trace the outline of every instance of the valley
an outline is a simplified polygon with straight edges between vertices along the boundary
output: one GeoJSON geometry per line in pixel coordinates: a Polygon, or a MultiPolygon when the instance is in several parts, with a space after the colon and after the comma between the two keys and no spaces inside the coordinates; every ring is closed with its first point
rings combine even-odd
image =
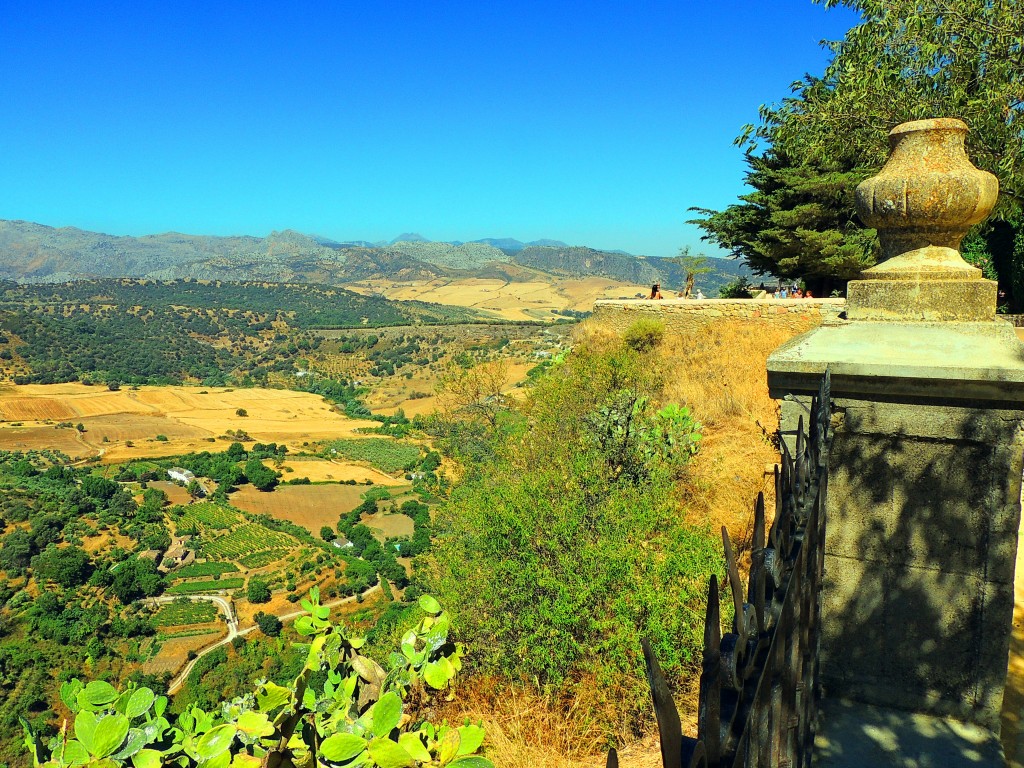
{"type": "MultiPolygon", "coordinates": [[[[393,272],[365,270],[345,287],[259,281],[122,277],[61,282],[29,281],[0,283],[0,491],[0,673],[0,724],[27,714],[35,727],[53,729],[53,713],[38,707],[32,695],[54,699],[61,674],[74,669],[172,692],[177,712],[194,704],[211,707],[223,690],[240,692],[255,671],[284,682],[296,675],[292,625],[305,595],[314,588],[377,647],[416,616],[418,596],[435,589],[435,529],[454,492],[496,460],[497,447],[519,429],[538,385],[560,370],[576,339],[578,322],[598,297],[635,295],[649,290],[637,282],[585,272],[587,253],[558,246],[531,246],[482,265],[472,259],[493,256],[492,244],[397,244],[391,250],[392,264],[429,256],[431,266],[393,272]],[[534,248],[562,248],[561,268],[524,263],[534,248]]],[[[0,738],[0,760],[10,759],[13,747],[0,738]]],[[[634,259],[635,274],[648,277],[647,267],[634,259]]]]}

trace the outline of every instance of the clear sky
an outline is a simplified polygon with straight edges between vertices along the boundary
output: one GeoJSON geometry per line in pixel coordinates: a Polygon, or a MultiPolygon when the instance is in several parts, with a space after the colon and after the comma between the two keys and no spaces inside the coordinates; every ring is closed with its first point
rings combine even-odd
{"type": "Polygon", "coordinates": [[[343,239],[381,240],[409,231],[440,240],[492,237],[545,238],[652,255],[672,255],[684,243],[700,247],[698,230],[685,224],[690,206],[723,208],[743,192],[743,155],[732,143],[744,123],[755,121],[759,104],[780,99],[804,72],[821,74],[827,58],[818,41],[839,38],[857,19],[847,10],[826,11],[808,0],[677,0],[666,2],[455,0],[450,2],[351,0],[67,2],[11,0],[0,15],[0,217],[127,235],[174,231],[201,234],[256,234],[287,228],[343,239]]]}

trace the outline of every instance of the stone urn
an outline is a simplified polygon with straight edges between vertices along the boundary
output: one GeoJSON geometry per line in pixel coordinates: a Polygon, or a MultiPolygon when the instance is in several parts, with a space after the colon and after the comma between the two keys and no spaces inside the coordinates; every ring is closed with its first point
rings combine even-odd
{"type": "Polygon", "coordinates": [[[885,261],[864,273],[863,279],[979,279],[982,272],[964,261],[959,252],[960,243],[969,228],[983,220],[994,207],[998,193],[998,181],[992,174],[978,169],[967,158],[964,142],[969,127],[959,119],[941,118],[903,123],[889,133],[891,149],[890,157],[880,172],[859,185],[856,190],[857,210],[863,222],[878,231],[885,261]]]}

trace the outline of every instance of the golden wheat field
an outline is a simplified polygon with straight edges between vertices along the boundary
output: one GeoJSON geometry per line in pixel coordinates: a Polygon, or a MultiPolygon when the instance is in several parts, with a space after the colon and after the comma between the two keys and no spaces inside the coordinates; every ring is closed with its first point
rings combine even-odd
{"type": "Polygon", "coordinates": [[[78,458],[100,456],[105,463],[149,456],[157,457],[211,449],[211,442],[232,439],[227,433],[243,431],[255,441],[283,443],[293,450],[308,442],[360,436],[354,430],[377,425],[371,421],[349,419],[317,395],[286,390],[143,386],[136,389],[108,390],[100,387],[72,383],[52,385],[0,385],[0,449],[20,450],[54,448],[78,458]],[[86,430],[81,434],[70,428],[54,429],[57,422],[81,423],[86,430]]]}
{"type": "Polygon", "coordinates": [[[358,482],[372,480],[375,485],[393,486],[408,484],[404,479],[396,479],[370,466],[347,461],[322,459],[307,457],[290,457],[280,463],[270,460],[263,461],[266,466],[282,472],[282,481],[298,478],[308,478],[312,483],[327,482],[346,482],[352,480],[358,482]]]}
{"type": "Polygon", "coordinates": [[[521,282],[490,278],[443,279],[410,281],[376,279],[347,284],[345,288],[365,294],[381,294],[390,299],[424,301],[477,309],[507,320],[553,320],[558,310],[569,309],[580,311],[592,310],[595,299],[629,297],[649,291],[649,286],[636,286],[601,277],[590,277],[579,279],[570,278],[521,282]]]}
{"type": "Polygon", "coordinates": [[[317,536],[322,526],[334,529],[341,515],[350,511],[361,503],[361,496],[366,490],[366,486],[338,485],[334,483],[321,485],[280,485],[272,491],[262,492],[249,485],[243,486],[229,497],[233,505],[247,512],[258,514],[266,514],[279,519],[284,519],[304,527],[317,536]]]}

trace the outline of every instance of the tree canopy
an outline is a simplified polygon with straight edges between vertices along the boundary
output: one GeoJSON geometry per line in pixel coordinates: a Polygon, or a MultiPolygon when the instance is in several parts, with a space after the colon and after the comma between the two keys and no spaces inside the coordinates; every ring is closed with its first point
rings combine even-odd
{"type": "MultiPolygon", "coordinates": [[[[821,76],[807,75],[793,85],[793,94],[774,104],[760,107],[758,124],[746,126],[736,142],[747,149],[748,181],[755,191],[723,211],[698,210],[705,217],[695,222],[705,230],[708,238],[746,259],[755,270],[783,277],[832,278],[843,282],[876,261],[875,232],[861,229],[852,206],[852,192],[858,182],[879,169],[888,156],[888,131],[900,122],[933,117],[959,117],[970,126],[966,149],[973,163],[1000,178],[1000,199],[994,216],[1004,224],[988,224],[982,235],[1007,225],[1020,232],[1024,190],[1024,2],[1013,0],[982,3],[954,0],[814,0],[827,8],[844,5],[859,11],[863,20],[838,41],[826,43],[833,57],[821,76]]],[[[1020,281],[1012,277],[1014,237],[1002,234],[987,245],[1009,244],[1010,252],[990,254],[1007,288],[1020,281]]]]}

